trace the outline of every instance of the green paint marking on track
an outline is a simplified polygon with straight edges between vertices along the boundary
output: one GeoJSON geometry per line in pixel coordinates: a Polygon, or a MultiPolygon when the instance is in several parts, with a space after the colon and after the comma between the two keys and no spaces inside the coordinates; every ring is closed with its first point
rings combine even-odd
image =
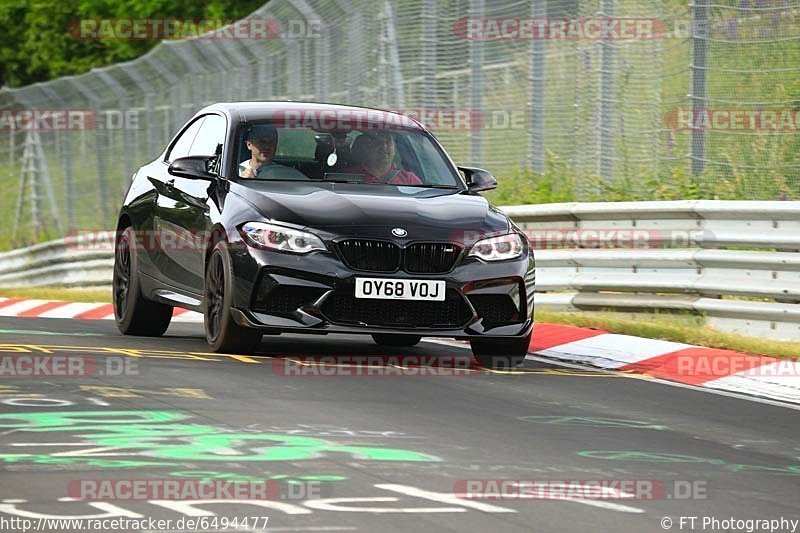
{"type": "Polygon", "coordinates": [[[22,334],[39,335],[62,336],[104,336],[104,334],[83,332],[55,332],[49,331],[27,330],[0,329],[0,334],[22,334]]]}
{"type": "Polygon", "coordinates": [[[177,466],[183,461],[293,461],[325,457],[333,453],[347,454],[357,459],[376,461],[439,461],[437,457],[409,450],[371,446],[343,446],[318,438],[272,433],[263,434],[223,432],[217,427],[200,424],[183,424],[174,422],[186,420],[189,416],[177,411],[84,411],[13,413],[0,415],[0,429],[11,429],[22,432],[52,433],[58,434],[63,432],[87,442],[90,449],[48,454],[0,454],[0,461],[69,464],[78,464],[114,468],[161,465],[177,466]],[[102,456],[119,456],[121,460],[97,459],[93,449],[99,446],[104,448],[102,456]],[[132,456],[144,457],[150,460],[127,459],[132,456]]]}

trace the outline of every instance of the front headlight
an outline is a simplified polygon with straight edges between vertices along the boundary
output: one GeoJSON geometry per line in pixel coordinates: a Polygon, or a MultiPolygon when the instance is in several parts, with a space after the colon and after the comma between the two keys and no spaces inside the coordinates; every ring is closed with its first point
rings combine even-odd
{"type": "Polygon", "coordinates": [[[240,232],[248,244],[256,248],[302,254],[320,250],[326,250],[324,243],[315,235],[297,230],[263,222],[249,222],[240,227],[240,232]]]}
{"type": "Polygon", "coordinates": [[[474,244],[469,254],[472,257],[477,257],[485,261],[497,261],[513,259],[521,256],[524,250],[523,242],[518,233],[511,233],[499,236],[483,239],[474,244]]]}

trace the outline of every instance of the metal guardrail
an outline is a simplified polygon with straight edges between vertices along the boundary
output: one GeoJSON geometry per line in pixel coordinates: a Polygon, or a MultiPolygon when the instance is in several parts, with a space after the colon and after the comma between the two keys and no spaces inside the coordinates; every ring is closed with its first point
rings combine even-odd
{"type": "Polygon", "coordinates": [[[575,203],[502,207],[528,235],[537,250],[537,306],[560,310],[607,310],[634,313],[686,311],[704,314],[713,328],[749,335],[775,339],[800,340],[800,202],[698,201],[663,202],[575,203]]]}
{"type": "Polygon", "coordinates": [[[113,239],[109,241],[109,234],[84,234],[78,237],[72,236],[23,248],[0,254],[0,287],[45,287],[49,286],[95,288],[109,288],[111,284],[114,258],[113,247],[113,239]]]}
{"type": "MultiPolygon", "coordinates": [[[[501,208],[525,231],[537,249],[537,306],[563,310],[610,310],[630,313],[688,311],[706,315],[712,328],[777,339],[800,339],[800,202],[700,201],[662,202],[576,203],[513,206],[501,208]]],[[[39,286],[109,287],[113,265],[113,242],[107,234],[72,237],[0,254],[0,287],[39,286]]]]}

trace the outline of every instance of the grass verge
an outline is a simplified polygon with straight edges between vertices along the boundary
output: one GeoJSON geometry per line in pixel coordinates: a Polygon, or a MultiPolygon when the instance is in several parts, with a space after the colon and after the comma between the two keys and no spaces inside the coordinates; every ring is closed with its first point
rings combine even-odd
{"type": "Polygon", "coordinates": [[[18,288],[0,289],[0,297],[51,300],[77,302],[86,302],[111,303],[112,294],[110,289],[99,289],[59,288],[44,287],[40,288],[18,288]]]}
{"type": "Polygon", "coordinates": [[[574,313],[537,310],[534,315],[537,321],[545,323],[553,323],[601,329],[614,333],[671,341],[714,348],[727,349],[746,353],[787,358],[800,357],[800,342],[776,341],[721,332],[706,325],[702,317],[688,315],[677,318],[673,316],[656,314],[643,318],[623,318],[611,313],[602,313],[588,312],[574,313]]]}

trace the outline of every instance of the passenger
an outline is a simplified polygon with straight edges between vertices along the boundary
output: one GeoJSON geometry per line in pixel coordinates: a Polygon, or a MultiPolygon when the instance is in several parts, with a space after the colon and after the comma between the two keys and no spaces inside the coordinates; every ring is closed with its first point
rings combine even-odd
{"type": "Polygon", "coordinates": [[[362,134],[354,140],[351,150],[352,155],[357,165],[343,171],[345,172],[365,175],[365,183],[383,183],[397,185],[423,185],[422,181],[415,173],[398,168],[395,162],[396,147],[394,138],[391,134],[383,132],[371,132],[362,134]]]}

